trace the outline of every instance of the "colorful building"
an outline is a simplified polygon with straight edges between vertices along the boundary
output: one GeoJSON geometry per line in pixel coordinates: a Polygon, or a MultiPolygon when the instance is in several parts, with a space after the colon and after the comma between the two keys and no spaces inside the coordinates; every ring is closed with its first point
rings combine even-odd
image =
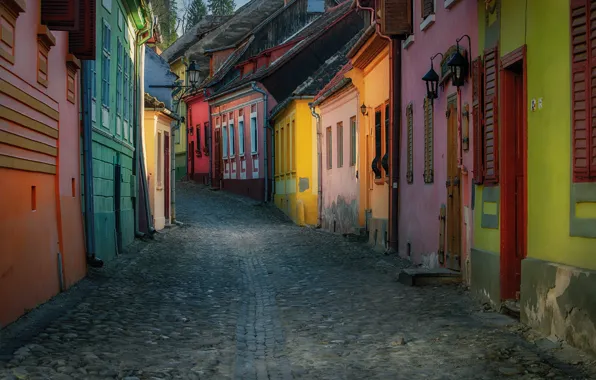
{"type": "Polygon", "coordinates": [[[325,230],[344,234],[349,233],[360,233],[361,225],[359,219],[359,202],[360,188],[358,158],[358,132],[357,115],[359,111],[358,92],[349,79],[343,75],[353,67],[348,63],[337,75],[336,80],[331,81],[317,96],[313,105],[317,105],[320,111],[322,159],[323,165],[321,177],[322,183],[321,227],[325,230]]]}
{"type": "Polygon", "coordinates": [[[583,349],[596,352],[596,310],[594,306],[594,290],[596,286],[596,212],[593,206],[596,201],[596,133],[590,121],[594,119],[594,111],[590,101],[592,84],[590,72],[594,72],[593,41],[587,34],[594,16],[593,1],[587,0],[528,2],[527,6],[512,0],[478,2],[479,37],[478,48],[485,53],[475,63],[478,84],[484,86],[479,103],[480,122],[475,130],[482,142],[477,164],[482,169],[475,188],[475,211],[474,246],[472,250],[472,291],[495,306],[514,307],[517,300],[522,321],[548,335],[553,335],[583,349]]]}
{"type": "Polygon", "coordinates": [[[466,82],[458,88],[452,84],[451,73],[447,64],[457,49],[469,60],[470,55],[477,56],[477,5],[475,1],[451,2],[448,7],[432,2],[422,9],[422,2],[413,2],[413,32],[402,44],[402,86],[401,90],[402,112],[401,135],[402,147],[400,159],[401,164],[399,222],[399,253],[416,263],[432,268],[442,266],[458,271],[465,270],[471,247],[473,229],[472,200],[471,196],[474,142],[469,133],[472,111],[472,82],[469,70],[466,82]],[[432,67],[439,77],[436,99],[428,99],[426,84],[422,79],[432,67]]]}
{"type": "Polygon", "coordinates": [[[189,157],[188,164],[188,174],[189,178],[195,181],[206,185],[210,183],[211,131],[209,107],[202,91],[184,98],[184,102],[187,106],[187,122],[189,126],[187,130],[188,146],[189,157]]]}
{"type": "MultiPolygon", "coordinates": [[[[194,172],[190,171],[192,167],[192,154],[190,149],[190,144],[187,145],[188,135],[190,131],[187,127],[187,120],[180,123],[180,128],[176,131],[174,139],[175,149],[175,176],[176,180],[186,178],[194,172]]],[[[183,55],[170,63],[171,71],[177,75],[180,84],[188,85],[188,81],[186,77],[186,72],[188,65],[183,55]]],[[[173,110],[180,115],[187,115],[187,104],[183,101],[177,101],[173,110]]]]}
{"type": "Polygon", "coordinates": [[[359,202],[358,211],[359,225],[364,225],[369,234],[369,243],[379,250],[387,250],[389,242],[388,218],[389,214],[389,168],[388,164],[389,144],[388,140],[390,120],[389,87],[390,83],[389,40],[376,33],[376,24],[371,24],[347,55],[354,68],[344,75],[350,79],[358,91],[359,101],[362,107],[357,114],[358,135],[359,139],[358,143],[359,191],[359,202]]]}
{"type": "Polygon", "coordinates": [[[86,209],[87,216],[86,223],[93,226],[94,244],[92,248],[95,255],[107,261],[133,241],[136,232],[140,232],[139,221],[140,213],[144,212],[142,198],[136,193],[145,189],[139,157],[143,157],[139,144],[143,86],[142,82],[144,42],[152,36],[150,20],[144,0],[103,0],[97,2],[96,23],[96,59],[84,67],[85,77],[84,89],[89,92],[90,102],[83,105],[85,118],[90,115],[90,129],[93,133],[89,149],[93,161],[85,165],[84,176],[92,178],[92,193],[87,195],[93,199],[92,206],[86,209]]]}
{"type": "MultiPolygon", "coordinates": [[[[22,315],[78,281],[86,275],[85,244],[82,220],[79,133],[80,59],[94,59],[95,55],[93,38],[87,38],[95,33],[94,24],[79,14],[69,13],[54,14],[54,8],[68,1],[52,1],[41,7],[40,0],[5,0],[0,3],[1,39],[0,50],[0,185],[2,192],[0,203],[3,213],[0,225],[0,327],[7,325],[22,315]]],[[[95,10],[82,3],[79,10],[82,15],[95,15],[95,10]]]]}

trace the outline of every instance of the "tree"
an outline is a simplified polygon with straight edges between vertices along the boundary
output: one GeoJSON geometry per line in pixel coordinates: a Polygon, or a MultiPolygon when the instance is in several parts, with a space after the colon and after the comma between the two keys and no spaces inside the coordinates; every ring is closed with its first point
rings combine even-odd
{"type": "Polygon", "coordinates": [[[218,16],[230,15],[234,12],[235,4],[234,0],[208,0],[208,4],[211,14],[218,16]]]}
{"type": "Polygon", "coordinates": [[[163,51],[172,44],[177,38],[178,19],[177,10],[177,5],[176,0],[150,0],[153,16],[157,18],[161,34],[161,42],[159,46],[163,51]]]}
{"type": "Polygon", "coordinates": [[[191,0],[190,5],[186,8],[186,12],[184,26],[184,31],[185,33],[191,28],[195,25],[200,22],[200,21],[207,13],[207,7],[203,1],[204,0],[191,0]]]}

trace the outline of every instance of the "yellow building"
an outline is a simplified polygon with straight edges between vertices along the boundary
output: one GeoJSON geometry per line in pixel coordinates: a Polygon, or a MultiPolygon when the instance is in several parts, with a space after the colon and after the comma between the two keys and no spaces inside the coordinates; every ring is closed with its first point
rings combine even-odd
{"type": "Polygon", "coordinates": [[[587,21],[596,15],[590,15],[591,0],[530,0],[526,3],[513,0],[494,0],[485,5],[485,0],[478,0],[479,51],[486,51],[483,56],[484,80],[483,97],[479,103],[484,115],[483,131],[475,122],[477,141],[484,150],[475,170],[481,174],[479,180],[482,184],[475,187],[475,223],[471,286],[474,293],[490,302],[496,307],[512,305],[519,308],[522,321],[550,335],[563,339],[580,348],[596,352],[596,141],[596,132],[590,121],[596,118],[596,109],[590,108],[591,74],[596,68],[592,55],[594,42],[585,35],[587,21]],[[487,156],[495,145],[498,149],[494,158],[487,156]],[[494,119],[491,113],[495,108],[498,113],[494,119]]]}
{"type": "Polygon", "coordinates": [[[316,123],[312,115],[307,99],[288,99],[273,110],[271,122],[274,126],[274,204],[293,220],[296,224],[316,226],[318,222],[318,177],[317,138],[316,123]]]}
{"type": "Polygon", "coordinates": [[[369,243],[379,250],[386,250],[388,246],[389,188],[388,182],[389,176],[387,168],[383,166],[383,157],[388,155],[386,141],[389,137],[386,133],[387,129],[381,127],[389,116],[389,92],[390,78],[389,55],[389,44],[387,40],[380,37],[375,33],[374,24],[363,35],[350,51],[348,56],[354,68],[344,75],[351,79],[358,91],[359,96],[358,103],[366,107],[364,114],[358,111],[358,161],[360,186],[359,215],[359,225],[365,225],[369,234],[369,243]]]}
{"type": "MultiPolygon", "coordinates": [[[[186,128],[187,106],[182,100],[177,110],[175,110],[178,114],[185,118],[185,122],[180,123],[180,127],[175,133],[175,141],[176,179],[179,180],[186,176],[187,172],[187,130],[186,128]]],[[[170,64],[170,70],[179,77],[179,80],[186,84],[186,75],[187,63],[184,56],[181,56],[170,64]]]]}

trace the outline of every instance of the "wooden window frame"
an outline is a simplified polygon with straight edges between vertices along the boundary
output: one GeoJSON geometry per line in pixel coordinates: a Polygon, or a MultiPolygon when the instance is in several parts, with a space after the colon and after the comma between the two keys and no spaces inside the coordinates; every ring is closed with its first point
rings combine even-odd
{"type": "Polygon", "coordinates": [[[332,127],[330,126],[326,128],[326,139],[327,163],[327,169],[330,170],[333,168],[333,163],[332,156],[333,152],[332,147],[332,127]]]}
{"type": "Polygon", "coordinates": [[[407,164],[406,179],[408,184],[413,184],[414,179],[413,170],[414,166],[413,159],[413,133],[414,129],[413,120],[413,103],[409,103],[406,107],[406,116],[407,138],[406,142],[407,146],[407,158],[406,162],[407,164]]]}
{"type": "Polygon", "coordinates": [[[339,121],[336,125],[337,147],[336,151],[337,155],[337,168],[342,168],[343,166],[343,133],[343,122],[339,121]]]}
{"type": "Polygon", "coordinates": [[[571,72],[571,142],[572,177],[573,183],[596,183],[596,126],[593,121],[596,117],[596,106],[594,105],[596,97],[596,85],[592,84],[593,73],[596,69],[596,60],[594,36],[589,33],[595,27],[590,21],[593,16],[591,9],[591,0],[571,0],[570,4],[571,72]]]}
{"type": "Polygon", "coordinates": [[[483,183],[488,186],[496,186],[499,182],[499,90],[499,82],[500,62],[498,45],[485,50],[484,55],[484,88],[482,117],[483,171],[483,183]],[[490,87],[488,83],[494,81],[494,87],[490,87]],[[494,69],[494,79],[490,72],[494,69]],[[494,60],[494,65],[489,64],[491,60],[494,60]],[[493,59],[488,58],[493,56],[493,59]]]}
{"type": "Polygon", "coordinates": [[[26,8],[26,4],[24,0],[3,0],[0,4],[0,44],[6,45],[10,50],[10,52],[0,45],[0,56],[11,64],[15,64],[15,48],[17,39],[16,36],[16,21],[19,16],[19,14],[25,12],[26,8]],[[2,24],[8,24],[5,26],[2,24]]]}
{"type": "Polygon", "coordinates": [[[434,108],[432,99],[425,98],[424,101],[424,171],[424,181],[427,185],[433,183],[434,178],[434,108]]]}
{"type": "Polygon", "coordinates": [[[350,119],[350,166],[354,166],[356,165],[357,155],[357,146],[358,142],[357,139],[358,135],[357,130],[357,120],[356,116],[352,116],[350,119]]]}

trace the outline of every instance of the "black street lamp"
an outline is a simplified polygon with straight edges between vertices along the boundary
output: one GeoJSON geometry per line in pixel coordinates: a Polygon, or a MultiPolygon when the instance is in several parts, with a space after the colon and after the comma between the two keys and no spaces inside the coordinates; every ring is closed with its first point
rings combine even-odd
{"type": "Polygon", "coordinates": [[[443,58],[443,53],[438,53],[430,58],[431,62],[431,67],[429,71],[421,79],[426,83],[427,93],[427,98],[432,100],[438,98],[438,83],[440,79],[439,75],[437,73],[434,69],[433,61],[439,54],[443,58]]]}
{"type": "Polygon", "coordinates": [[[468,40],[469,44],[469,49],[467,53],[468,57],[472,56],[471,55],[471,41],[469,35],[464,35],[456,40],[456,51],[449,60],[447,64],[449,66],[452,76],[452,84],[457,87],[463,86],[467,77],[469,73],[469,69],[471,65],[466,57],[464,57],[460,51],[459,43],[465,36],[468,40]]]}
{"type": "Polygon", "coordinates": [[[367,116],[368,114],[366,105],[363,103],[360,108],[361,112],[363,116],[367,116]]]}
{"type": "Polygon", "coordinates": [[[191,87],[195,87],[199,82],[200,76],[198,65],[196,63],[193,59],[187,69],[187,77],[189,78],[189,82],[191,85],[191,87]]]}

